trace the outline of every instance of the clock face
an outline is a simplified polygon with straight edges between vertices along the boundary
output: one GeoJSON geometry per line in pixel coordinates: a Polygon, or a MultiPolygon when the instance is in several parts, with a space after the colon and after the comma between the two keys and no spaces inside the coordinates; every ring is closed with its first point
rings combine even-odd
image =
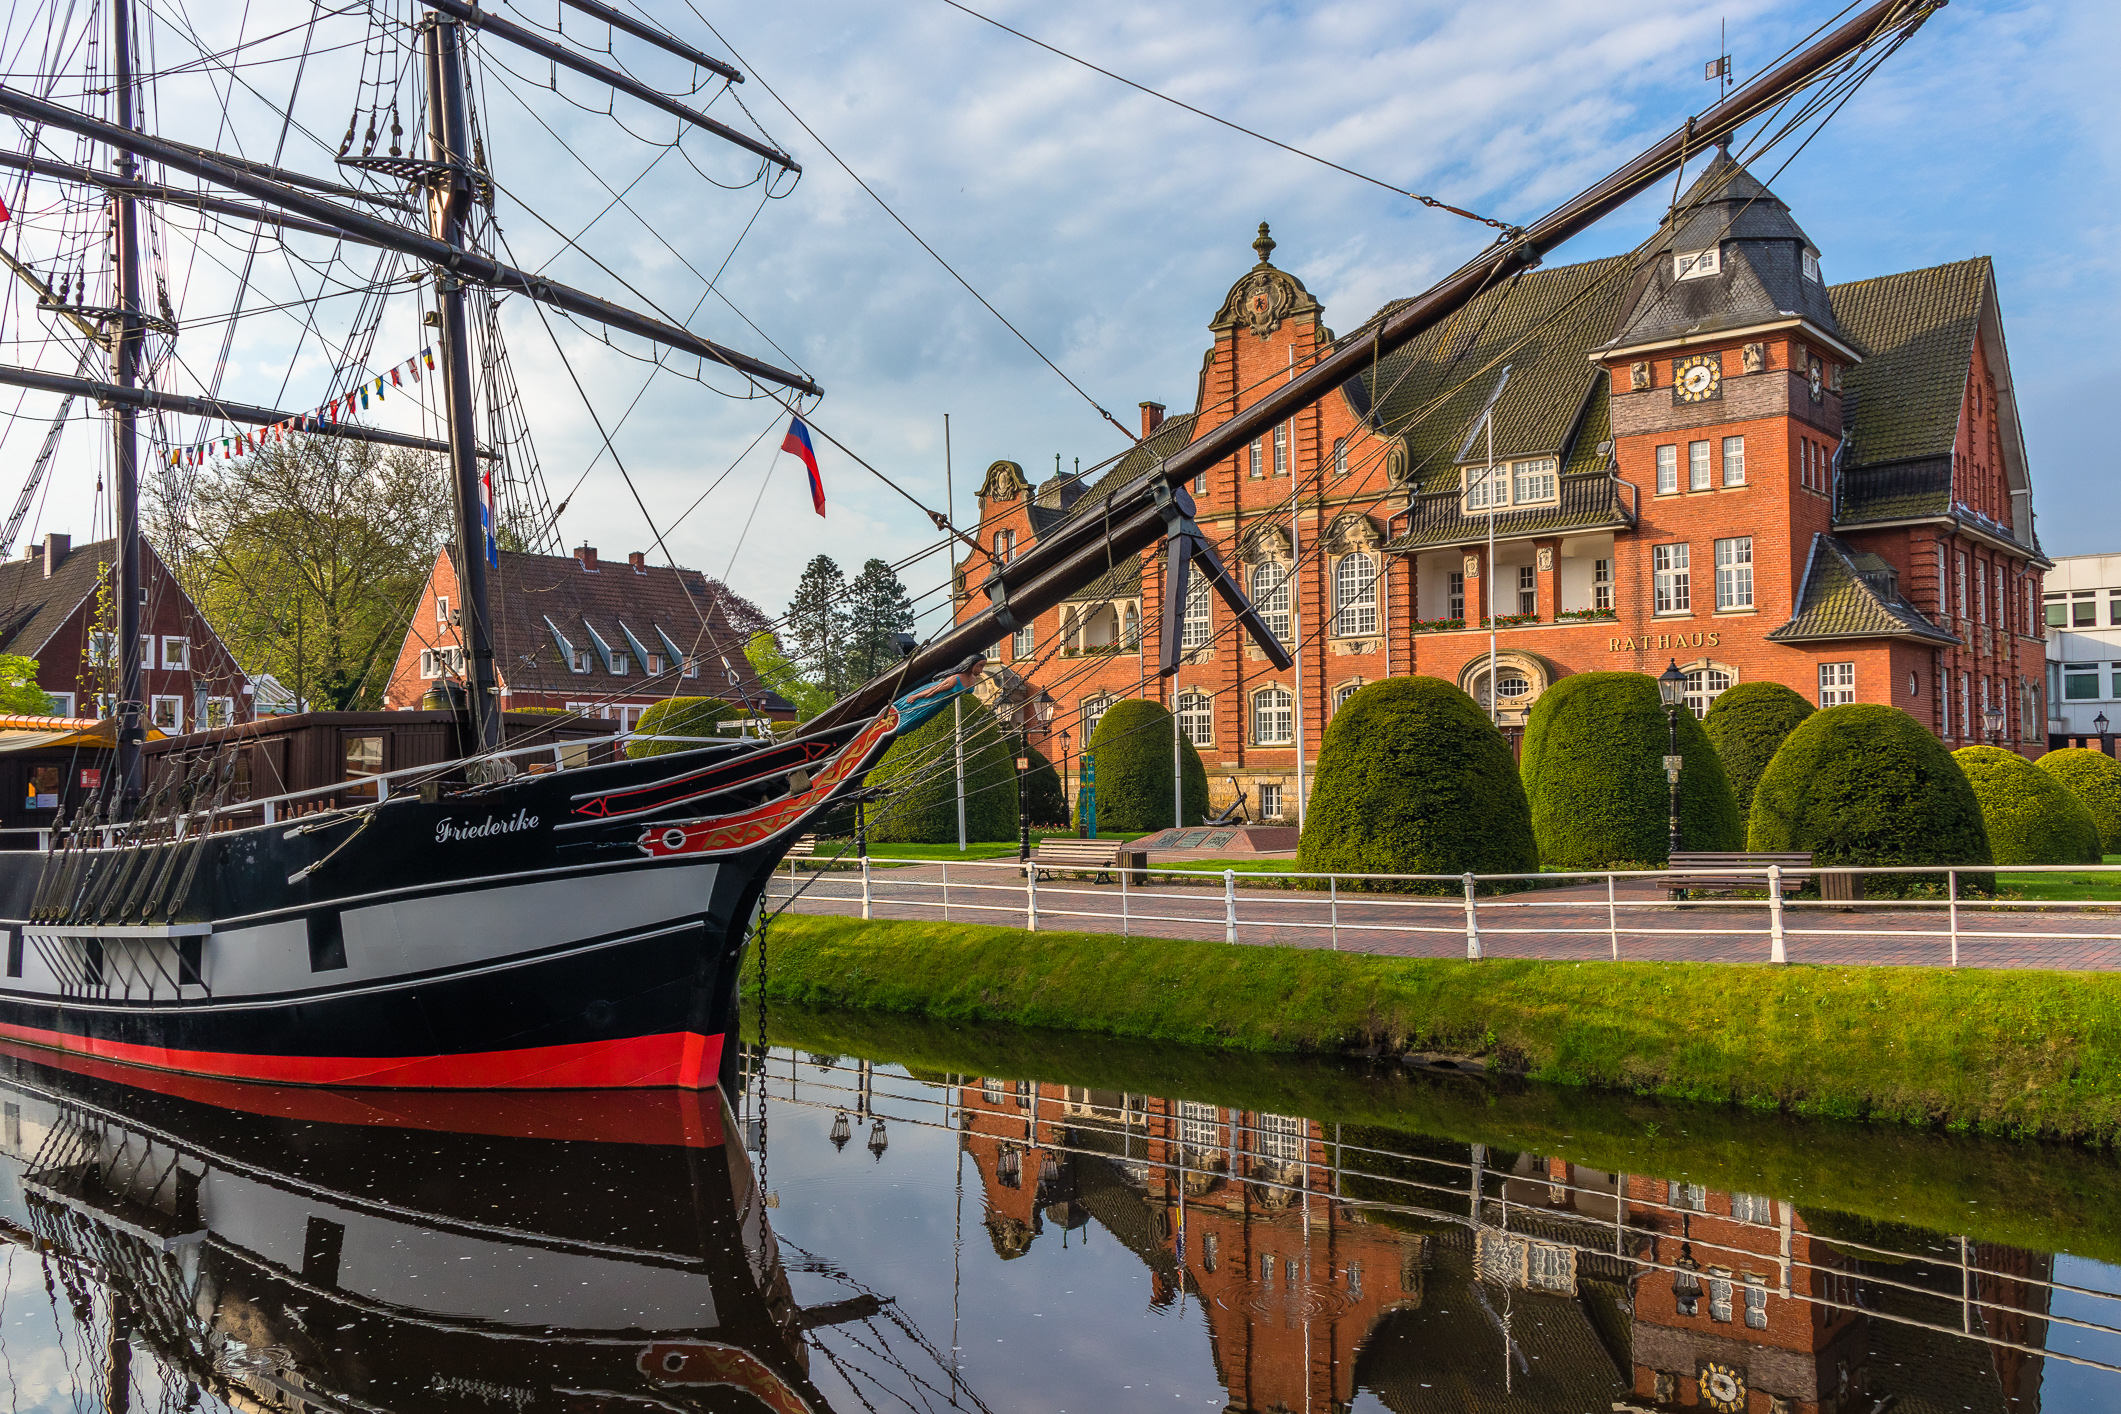
{"type": "Polygon", "coordinates": [[[1720,361],[1715,354],[1693,356],[1675,361],[1673,368],[1675,401],[1687,403],[1699,402],[1720,396],[1720,361]]]}

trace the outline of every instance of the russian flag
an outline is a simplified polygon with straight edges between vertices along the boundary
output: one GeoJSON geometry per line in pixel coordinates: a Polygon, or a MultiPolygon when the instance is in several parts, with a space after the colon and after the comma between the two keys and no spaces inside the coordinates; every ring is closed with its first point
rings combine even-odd
{"type": "Polygon", "coordinates": [[[799,417],[792,417],[790,427],[784,439],[782,450],[796,455],[806,466],[814,508],[819,517],[825,516],[826,502],[818,465],[807,427],[799,417]]]}

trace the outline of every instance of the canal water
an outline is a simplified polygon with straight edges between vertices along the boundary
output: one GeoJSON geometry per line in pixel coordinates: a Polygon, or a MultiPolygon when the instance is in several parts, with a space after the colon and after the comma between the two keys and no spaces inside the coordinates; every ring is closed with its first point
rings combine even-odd
{"type": "Polygon", "coordinates": [[[1477,1076],[1213,1056],[1109,1043],[777,1016],[770,1046],[745,1053],[741,1095],[418,1096],[281,1090],[52,1068],[31,1051],[0,1052],[0,1375],[9,1411],[882,1410],[1586,1411],[1713,1410],[1731,1414],[2121,1409],[2121,1182],[2108,1155],[1547,1090],[1477,1076]]]}

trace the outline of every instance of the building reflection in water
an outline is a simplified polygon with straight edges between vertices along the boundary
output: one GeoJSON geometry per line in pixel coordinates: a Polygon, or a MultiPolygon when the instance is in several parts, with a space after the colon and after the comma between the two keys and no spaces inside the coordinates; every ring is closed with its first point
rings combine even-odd
{"type": "MultiPolygon", "coordinates": [[[[1160,1097],[1001,1078],[967,1078],[924,1104],[897,1097],[904,1122],[950,1124],[984,1191],[984,1225],[998,1259],[1015,1260],[1041,1240],[1068,1242],[1093,1222],[1123,1243],[1150,1271],[1156,1305],[1198,1301],[1229,1411],[1343,1411],[1365,1390],[1393,1411],[1705,1410],[1725,1414],[2038,1411],[2054,1258],[2010,1247],[1874,1226],[1835,1214],[1810,1215],[1772,1197],[1583,1167],[1570,1160],[1160,1097]]],[[[868,1067],[861,1068],[860,1114],[875,1105],[868,1067]]],[[[833,1076],[789,1093],[834,1089],[833,1076]]]]}

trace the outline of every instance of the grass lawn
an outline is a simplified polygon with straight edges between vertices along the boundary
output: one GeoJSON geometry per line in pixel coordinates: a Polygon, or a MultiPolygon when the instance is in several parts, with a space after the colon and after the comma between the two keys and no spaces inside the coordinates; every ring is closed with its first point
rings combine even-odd
{"type": "MultiPolygon", "coordinates": [[[[2003,897],[2032,900],[2121,902],[2121,873],[2094,873],[2056,872],[2022,873],[2004,870],[1997,873],[1998,890],[2003,897]]],[[[2103,856],[2103,862],[2110,865],[2121,864],[2121,854],[2103,856]]]]}

